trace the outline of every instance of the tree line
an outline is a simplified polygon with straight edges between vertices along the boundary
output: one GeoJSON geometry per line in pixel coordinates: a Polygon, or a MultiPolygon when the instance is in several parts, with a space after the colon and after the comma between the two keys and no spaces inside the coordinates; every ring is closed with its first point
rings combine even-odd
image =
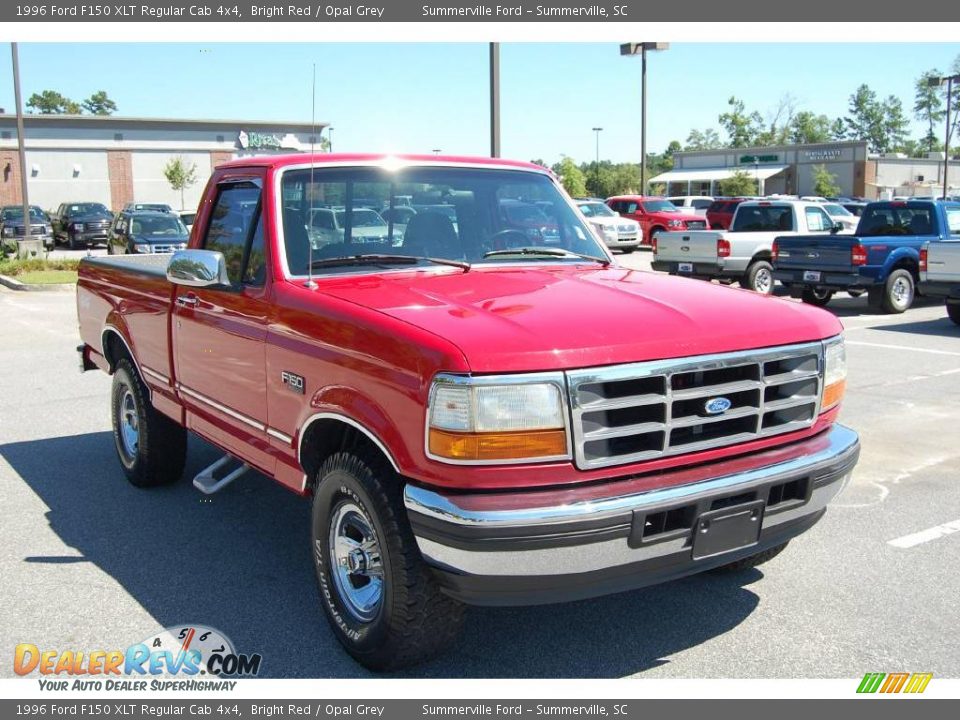
{"type": "MultiPolygon", "coordinates": [[[[847,114],[841,117],[831,117],[800,108],[798,101],[787,93],[766,113],[747,108],[742,100],[734,96],[729,98],[726,110],[718,115],[717,127],[691,129],[684,143],[673,139],[663,152],[646,154],[647,178],[672,170],[674,153],[685,151],[717,150],[795,144],[813,144],[837,141],[865,141],[870,153],[904,153],[912,157],[943,150],[944,121],[946,116],[946,87],[931,86],[930,81],[945,74],[935,67],[923,73],[915,80],[913,105],[909,112],[924,125],[925,131],[921,137],[910,137],[910,118],[902,100],[892,94],[882,98],[866,84],[862,84],[849,96],[847,114]]],[[[638,192],[640,183],[640,163],[586,162],[576,163],[571,157],[561,156],[561,160],[549,167],[559,176],[568,192],[575,197],[590,195],[599,197],[638,192]]],[[[749,173],[741,173],[719,185],[723,195],[747,195],[756,193],[756,183],[749,173]]],[[[952,100],[950,137],[952,146],[960,124],[960,87],[956,87],[952,100]]],[[[951,74],[960,73],[960,55],[949,70],[951,74]]],[[[820,186],[828,189],[831,185],[824,168],[820,186]]],[[[666,188],[651,186],[651,192],[664,192],[666,188]]],[[[540,165],[549,166],[542,160],[533,160],[540,165]]]]}
{"type": "Polygon", "coordinates": [[[92,115],[108,116],[117,111],[117,105],[104,90],[97,91],[87,98],[78,102],[71,99],[54,90],[45,90],[40,93],[34,93],[27,99],[26,106],[29,112],[40,114],[60,114],[79,115],[86,112],[92,115]]]}

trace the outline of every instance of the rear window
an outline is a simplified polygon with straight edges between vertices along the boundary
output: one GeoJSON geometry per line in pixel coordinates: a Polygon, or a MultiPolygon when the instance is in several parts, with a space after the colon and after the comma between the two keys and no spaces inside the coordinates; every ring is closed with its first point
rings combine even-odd
{"type": "Polygon", "coordinates": [[[960,208],[946,208],[945,210],[948,230],[950,235],[960,235],[960,208]]]}
{"type": "Polygon", "coordinates": [[[857,234],[861,236],[882,236],[933,235],[936,224],[932,219],[932,207],[909,207],[905,205],[894,205],[878,204],[869,207],[864,211],[858,226],[857,234]]]}
{"type": "Polygon", "coordinates": [[[692,200],[692,206],[696,209],[701,209],[708,208],[712,203],[712,201],[701,199],[697,200],[692,200]]]}
{"type": "Polygon", "coordinates": [[[793,214],[791,206],[764,205],[750,206],[740,205],[737,210],[731,230],[735,232],[757,232],[766,231],[773,232],[794,230],[793,214]]]}

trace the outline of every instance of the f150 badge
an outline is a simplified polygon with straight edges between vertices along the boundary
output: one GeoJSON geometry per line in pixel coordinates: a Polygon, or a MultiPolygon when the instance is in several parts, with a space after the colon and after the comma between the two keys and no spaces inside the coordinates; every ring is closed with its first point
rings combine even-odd
{"type": "Polygon", "coordinates": [[[719,415],[729,410],[733,403],[728,398],[722,397],[717,397],[706,400],[704,408],[706,413],[710,415],[719,415]]]}
{"type": "Polygon", "coordinates": [[[281,371],[281,381],[287,388],[296,393],[303,395],[305,391],[304,377],[287,371],[281,371]]]}

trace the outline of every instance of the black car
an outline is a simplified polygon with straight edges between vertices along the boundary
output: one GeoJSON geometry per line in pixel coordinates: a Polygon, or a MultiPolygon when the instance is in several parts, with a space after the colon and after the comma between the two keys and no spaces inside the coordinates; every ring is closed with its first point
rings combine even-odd
{"type": "Polygon", "coordinates": [[[124,211],[119,213],[109,229],[108,254],[166,254],[185,248],[189,239],[189,233],[179,216],[170,213],[153,211],[124,211]]]}
{"type": "MultiPolygon", "coordinates": [[[[0,234],[3,240],[10,240],[23,239],[26,234],[23,218],[23,207],[18,205],[11,205],[0,208],[0,234]]],[[[30,206],[30,236],[41,239],[45,248],[52,249],[54,245],[54,239],[51,226],[50,219],[42,209],[36,206],[30,206]]]]}
{"type": "Polygon", "coordinates": [[[105,205],[95,202],[69,202],[60,204],[53,218],[53,226],[55,242],[68,244],[71,249],[85,248],[100,243],[106,243],[108,236],[108,230],[113,219],[113,215],[105,205]]]}

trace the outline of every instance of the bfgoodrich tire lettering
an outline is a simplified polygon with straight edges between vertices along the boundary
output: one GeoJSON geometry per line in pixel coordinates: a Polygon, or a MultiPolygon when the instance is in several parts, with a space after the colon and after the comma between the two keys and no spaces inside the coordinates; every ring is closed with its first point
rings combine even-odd
{"type": "Polygon", "coordinates": [[[129,482],[135,486],[144,488],[170,484],[175,482],[182,476],[186,454],[186,430],[154,409],[150,403],[148,390],[130,361],[124,357],[118,362],[113,377],[111,401],[113,431],[118,457],[129,482]]]}
{"type": "Polygon", "coordinates": [[[376,670],[396,669],[421,662],[440,652],[456,638],[462,624],[464,609],[461,604],[443,594],[421,557],[407,519],[401,495],[402,482],[389,465],[374,451],[339,452],[329,458],[318,471],[312,511],[312,549],[323,609],[338,640],[352,657],[368,668],[376,670]],[[362,515],[376,537],[382,581],[381,596],[375,612],[358,613],[344,593],[342,580],[336,579],[337,564],[345,559],[332,557],[330,537],[335,518],[342,517],[344,508],[362,515]]]}

